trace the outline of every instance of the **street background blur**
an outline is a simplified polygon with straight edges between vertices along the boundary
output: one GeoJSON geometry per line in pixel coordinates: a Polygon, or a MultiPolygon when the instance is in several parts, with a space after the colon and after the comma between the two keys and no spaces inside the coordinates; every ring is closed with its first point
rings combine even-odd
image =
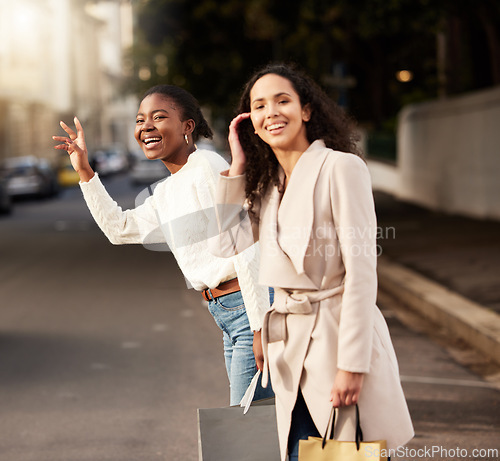
{"type": "Polygon", "coordinates": [[[255,70],[272,61],[295,62],[309,74],[358,121],[361,144],[371,173],[380,228],[379,303],[389,324],[399,358],[402,380],[417,434],[408,449],[435,447],[431,457],[428,451],[403,453],[393,459],[498,459],[500,420],[500,180],[500,4],[494,0],[475,2],[412,0],[378,1],[245,0],[0,0],[0,409],[0,461],[197,460],[196,408],[227,405],[228,395],[220,335],[198,293],[188,288],[170,253],[137,247],[113,247],[99,230],[87,210],[66,154],[53,149],[52,134],[62,134],[60,119],[71,125],[76,114],[84,126],[91,160],[111,195],[124,208],[132,208],[143,189],[168,174],[162,163],[144,162],[132,135],[141,92],[160,82],[183,86],[197,97],[216,134],[209,146],[228,158],[226,135],[244,83],[255,70]]]}

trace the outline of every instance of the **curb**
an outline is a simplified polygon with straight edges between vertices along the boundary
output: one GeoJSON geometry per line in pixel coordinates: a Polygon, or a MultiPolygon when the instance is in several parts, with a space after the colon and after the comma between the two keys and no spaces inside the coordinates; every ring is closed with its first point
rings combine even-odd
{"type": "Polygon", "coordinates": [[[384,256],[380,256],[378,260],[378,274],[379,290],[397,300],[403,305],[442,327],[451,335],[464,341],[500,365],[500,315],[405,267],[384,256]]]}

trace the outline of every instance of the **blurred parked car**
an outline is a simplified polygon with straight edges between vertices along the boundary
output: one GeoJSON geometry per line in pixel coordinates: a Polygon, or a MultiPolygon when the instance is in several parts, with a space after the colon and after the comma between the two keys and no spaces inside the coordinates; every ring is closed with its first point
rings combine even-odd
{"type": "Polygon", "coordinates": [[[70,158],[67,154],[60,157],[58,164],[57,173],[58,182],[61,187],[68,187],[75,186],[79,184],[80,178],[78,174],[74,169],[71,163],[70,158]]]}
{"type": "Polygon", "coordinates": [[[38,158],[34,156],[23,156],[21,157],[14,157],[5,159],[0,166],[0,174],[6,181],[6,186],[8,194],[12,197],[17,196],[30,196],[49,197],[55,195],[59,192],[59,187],[57,179],[57,175],[54,169],[47,160],[38,158]]]}
{"type": "Polygon", "coordinates": [[[6,180],[2,178],[0,178],[0,214],[7,214],[11,212],[12,208],[12,201],[10,195],[8,194],[6,180]]]}
{"type": "Polygon", "coordinates": [[[128,169],[128,160],[126,152],[119,147],[110,147],[97,149],[90,157],[91,165],[96,172],[98,172],[100,176],[105,176],[122,172],[128,169]]]}
{"type": "Polygon", "coordinates": [[[144,157],[142,157],[135,160],[130,170],[130,178],[132,183],[136,185],[150,185],[169,176],[170,172],[160,160],[150,160],[144,157]]]}

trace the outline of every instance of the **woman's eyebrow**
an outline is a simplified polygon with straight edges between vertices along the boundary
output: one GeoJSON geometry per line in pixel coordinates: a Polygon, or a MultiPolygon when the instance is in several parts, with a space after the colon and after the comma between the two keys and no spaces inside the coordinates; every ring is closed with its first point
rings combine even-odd
{"type": "MultiPolygon", "coordinates": [[[[274,95],[273,98],[278,98],[284,95],[291,97],[291,95],[289,93],[285,92],[281,92],[274,95]]],[[[258,102],[263,100],[266,98],[261,97],[259,98],[257,98],[252,101],[252,104],[256,102],[258,102]]]]}
{"type": "MultiPolygon", "coordinates": [[[[168,116],[169,112],[167,110],[163,109],[157,109],[155,110],[154,110],[150,113],[153,115],[159,112],[163,112],[167,114],[168,116]]],[[[137,112],[136,117],[140,116],[144,116],[144,114],[142,113],[138,113],[137,112]]]]}

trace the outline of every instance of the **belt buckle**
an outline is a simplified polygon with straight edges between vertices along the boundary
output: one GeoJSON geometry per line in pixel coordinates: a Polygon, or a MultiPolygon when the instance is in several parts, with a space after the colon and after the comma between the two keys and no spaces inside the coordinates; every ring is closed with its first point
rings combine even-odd
{"type": "Polygon", "coordinates": [[[202,295],[204,299],[208,302],[212,300],[210,296],[210,293],[208,288],[202,291],[202,295]]]}

